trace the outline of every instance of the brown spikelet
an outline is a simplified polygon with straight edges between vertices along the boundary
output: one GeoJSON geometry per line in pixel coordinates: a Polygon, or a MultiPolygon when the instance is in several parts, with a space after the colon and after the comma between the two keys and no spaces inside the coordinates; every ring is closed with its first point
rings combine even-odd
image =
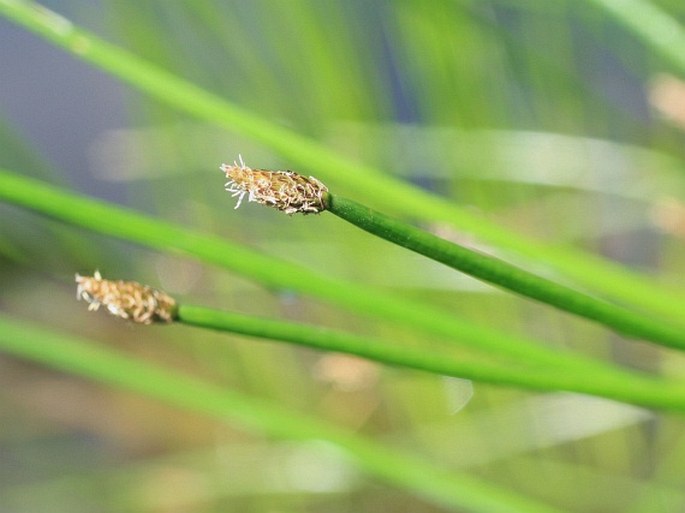
{"type": "Polygon", "coordinates": [[[103,279],[97,270],[92,277],[76,274],[77,292],[77,297],[89,303],[88,310],[98,310],[100,306],[105,306],[111,314],[137,323],[148,324],[155,322],[171,322],[175,315],[176,302],[173,298],[160,291],[133,281],[112,281],[103,279]]]}
{"type": "Polygon", "coordinates": [[[301,213],[305,214],[318,213],[326,209],[325,198],[328,188],[322,183],[313,177],[307,177],[291,171],[272,171],[248,168],[239,155],[239,163],[222,164],[221,169],[229,180],[226,184],[226,190],[239,198],[235,208],[239,207],[243,199],[247,194],[248,200],[279,209],[287,214],[301,213]]]}

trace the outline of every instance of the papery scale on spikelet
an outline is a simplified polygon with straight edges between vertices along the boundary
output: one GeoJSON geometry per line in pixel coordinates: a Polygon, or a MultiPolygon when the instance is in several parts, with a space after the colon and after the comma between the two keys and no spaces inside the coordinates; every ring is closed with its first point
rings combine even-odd
{"type": "Polygon", "coordinates": [[[89,302],[88,309],[92,311],[97,310],[104,305],[110,313],[121,318],[144,324],[150,324],[154,322],[169,322],[173,320],[176,303],[174,299],[163,292],[133,281],[115,281],[103,279],[97,270],[92,277],[76,275],[77,291],[77,298],[89,302]]]}
{"type": "Polygon", "coordinates": [[[318,213],[326,209],[325,198],[328,188],[314,177],[307,177],[291,171],[273,171],[249,168],[244,163],[243,159],[239,155],[239,161],[232,164],[222,164],[221,169],[229,180],[225,185],[227,191],[231,192],[233,197],[239,197],[235,208],[237,209],[246,195],[249,202],[255,202],[278,209],[290,215],[296,213],[318,213]]]}

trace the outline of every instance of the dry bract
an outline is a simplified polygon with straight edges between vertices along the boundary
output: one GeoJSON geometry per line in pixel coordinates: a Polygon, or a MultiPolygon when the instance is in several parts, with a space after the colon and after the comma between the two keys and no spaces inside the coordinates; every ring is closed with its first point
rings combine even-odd
{"type": "Polygon", "coordinates": [[[76,275],[77,291],[77,297],[89,303],[88,310],[97,310],[104,305],[111,314],[137,323],[148,324],[155,322],[169,322],[173,320],[176,304],[174,299],[163,292],[133,281],[114,281],[103,279],[97,270],[92,277],[76,275]]]}
{"type": "Polygon", "coordinates": [[[318,213],[326,209],[325,200],[325,193],[329,191],[324,184],[312,177],[307,177],[291,171],[272,171],[248,168],[245,164],[240,156],[239,163],[227,164],[222,164],[221,169],[229,180],[226,184],[226,190],[232,193],[233,197],[239,197],[235,209],[239,207],[243,199],[247,194],[248,200],[279,209],[287,214],[302,213],[318,213]]]}

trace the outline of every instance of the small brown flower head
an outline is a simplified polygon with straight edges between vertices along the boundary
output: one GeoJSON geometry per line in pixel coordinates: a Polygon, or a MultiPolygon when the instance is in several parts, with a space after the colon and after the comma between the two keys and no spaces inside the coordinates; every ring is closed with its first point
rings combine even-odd
{"type": "Polygon", "coordinates": [[[176,302],[173,298],[162,292],[147,286],[131,281],[112,281],[103,279],[97,270],[93,277],[76,275],[77,291],[77,299],[82,299],[89,303],[88,310],[95,311],[103,304],[111,314],[137,323],[148,324],[155,322],[171,322],[175,315],[176,302]]]}
{"type": "Polygon", "coordinates": [[[235,161],[233,165],[222,164],[221,169],[229,180],[226,184],[226,190],[232,193],[233,197],[239,197],[235,209],[239,207],[244,197],[248,194],[248,201],[252,201],[279,209],[287,214],[302,213],[318,213],[326,209],[325,195],[328,191],[327,187],[315,178],[307,177],[291,171],[272,171],[257,169],[253,170],[245,165],[240,155],[239,164],[235,161]]]}

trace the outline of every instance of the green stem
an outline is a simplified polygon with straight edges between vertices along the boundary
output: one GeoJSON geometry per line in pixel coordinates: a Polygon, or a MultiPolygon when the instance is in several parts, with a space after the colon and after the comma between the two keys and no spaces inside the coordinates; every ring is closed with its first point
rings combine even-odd
{"type": "Polygon", "coordinates": [[[681,76],[685,74],[685,30],[678,20],[667,13],[653,2],[641,0],[585,0],[589,3],[594,4],[605,11],[641,39],[652,49],[655,54],[659,55],[679,72],[681,76]]]}
{"type": "Polygon", "coordinates": [[[251,316],[190,305],[183,304],[178,307],[177,321],[184,324],[226,332],[236,333],[262,339],[279,340],[313,348],[350,354],[382,363],[445,375],[499,385],[513,385],[521,388],[542,391],[562,390],[589,394],[643,406],[685,412],[685,387],[652,378],[633,372],[589,375],[581,372],[561,372],[556,369],[538,369],[465,360],[445,351],[407,348],[383,340],[366,338],[346,333],[313,326],[251,316]]]}
{"type": "Polygon", "coordinates": [[[0,199],[13,203],[70,224],[165,251],[175,251],[233,271],[271,287],[310,294],[360,313],[393,321],[397,325],[406,326],[420,333],[444,338],[454,343],[487,351],[491,358],[509,357],[525,364],[571,368],[584,372],[612,373],[617,367],[588,359],[561,349],[550,349],[532,341],[471,324],[448,312],[371,288],[318,274],[296,265],[270,257],[214,236],[198,233],[184,227],[101,201],[80,196],[32,179],[27,178],[0,169],[0,199]]]}
{"type": "Polygon", "coordinates": [[[318,440],[330,443],[367,473],[378,477],[393,485],[405,488],[437,504],[479,513],[560,513],[560,510],[476,479],[468,475],[449,472],[421,459],[381,445],[316,418],[292,412],[262,399],[238,393],[128,356],[85,340],[64,336],[0,315],[0,350],[54,368],[138,393],[178,408],[207,415],[223,421],[230,420],[250,430],[265,433],[270,436],[299,440],[318,440]]]}
{"type": "Polygon", "coordinates": [[[648,340],[664,346],[685,350],[685,329],[678,329],[610,303],[533,274],[496,258],[466,248],[440,238],[378,212],[347,198],[329,194],[327,209],[335,215],[368,232],[479,279],[524,296],[556,307],[560,309],[597,322],[629,337],[648,340]]]}

